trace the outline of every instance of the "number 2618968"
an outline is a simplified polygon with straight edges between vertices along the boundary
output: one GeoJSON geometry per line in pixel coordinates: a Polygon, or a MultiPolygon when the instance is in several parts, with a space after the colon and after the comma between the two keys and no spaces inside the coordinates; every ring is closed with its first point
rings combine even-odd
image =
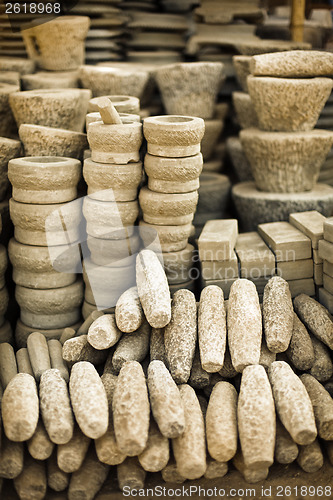
{"type": "Polygon", "coordinates": [[[18,3],[13,2],[11,3],[7,2],[5,5],[5,13],[8,14],[61,14],[61,3],[50,3],[52,2],[44,3],[18,3]]]}

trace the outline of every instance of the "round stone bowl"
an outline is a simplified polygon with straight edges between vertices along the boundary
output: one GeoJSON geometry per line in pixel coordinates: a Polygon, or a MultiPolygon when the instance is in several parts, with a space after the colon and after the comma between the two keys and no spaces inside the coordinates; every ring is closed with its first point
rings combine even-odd
{"type": "MultiPolygon", "coordinates": [[[[118,113],[138,114],[140,110],[140,101],[137,97],[129,95],[106,95],[112,102],[118,113]]],[[[99,112],[98,104],[99,98],[94,98],[90,100],[88,109],[89,113],[94,112],[99,112]]]]}

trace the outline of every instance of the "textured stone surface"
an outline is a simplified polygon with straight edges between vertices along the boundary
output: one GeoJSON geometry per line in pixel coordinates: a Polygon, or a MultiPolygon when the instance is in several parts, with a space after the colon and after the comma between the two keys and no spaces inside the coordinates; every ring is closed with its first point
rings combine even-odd
{"type": "Polygon", "coordinates": [[[38,422],[39,412],[39,402],[36,383],[34,379],[31,375],[24,373],[19,373],[13,377],[6,387],[2,398],[1,407],[3,427],[7,438],[13,441],[23,442],[31,438],[35,431],[38,422]]]}
{"type": "Polygon", "coordinates": [[[329,52],[302,50],[293,50],[295,51],[280,52],[269,54],[254,55],[250,62],[250,71],[253,75],[260,76],[269,76],[280,77],[299,78],[332,75],[333,55],[329,52]]]}
{"type": "Polygon", "coordinates": [[[19,497],[23,499],[32,498],[36,500],[44,500],[47,488],[47,480],[45,463],[36,461],[29,457],[25,462],[22,472],[18,477],[14,478],[14,484],[15,488],[18,493],[19,497]]]}
{"type": "Polygon", "coordinates": [[[223,291],[218,287],[210,286],[203,289],[200,296],[200,302],[198,312],[198,338],[202,368],[209,372],[216,372],[222,369],[224,361],[224,355],[226,347],[226,338],[227,334],[226,319],[226,314],[224,306],[224,300],[223,291]]]}
{"type": "Polygon", "coordinates": [[[124,364],[129,361],[135,361],[142,362],[146,357],[149,351],[150,337],[150,332],[151,328],[147,321],[144,321],[142,325],[136,331],[123,335],[117,344],[112,359],[112,364],[116,372],[119,372],[124,364]]]}
{"type": "MultiPolygon", "coordinates": [[[[60,339],[64,331],[64,328],[54,329],[49,330],[32,328],[26,325],[18,318],[15,331],[15,341],[18,348],[25,347],[27,346],[27,339],[31,333],[36,331],[43,334],[47,339],[53,338],[60,339]]],[[[74,324],[70,330],[74,329],[74,333],[79,327],[81,322],[77,322],[79,323],[74,324]]]]}
{"type": "Polygon", "coordinates": [[[310,369],[314,363],[315,359],[315,355],[312,343],[311,338],[305,326],[298,317],[295,312],[293,315],[293,328],[292,335],[289,346],[286,352],[286,354],[292,365],[299,370],[305,371],[310,369]]]}
{"type": "Polygon", "coordinates": [[[311,244],[311,240],[300,231],[287,222],[276,222],[274,223],[260,224],[258,227],[258,231],[260,235],[273,251],[275,254],[277,262],[282,262],[308,259],[312,257],[311,244]]]}
{"type": "Polygon", "coordinates": [[[276,438],[274,455],[275,461],[281,464],[288,464],[293,462],[297,457],[299,452],[297,444],[293,440],[288,432],[285,428],[280,421],[278,417],[276,420],[276,438]]]}
{"type": "Polygon", "coordinates": [[[260,276],[270,276],[275,274],[275,256],[257,232],[248,232],[239,234],[236,241],[235,250],[240,263],[240,276],[243,278],[248,278],[260,276]]]}
{"type": "Polygon", "coordinates": [[[226,462],[232,459],[237,450],[237,440],[238,436],[237,423],[237,393],[234,387],[229,382],[218,382],[214,387],[209,400],[206,416],[206,427],[207,445],[210,456],[219,462],[226,462]]]}
{"type": "Polygon", "coordinates": [[[311,332],[314,335],[331,349],[333,349],[333,322],[327,310],[323,306],[313,299],[303,294],[302,294],[295,298],[294,303],[295,311],[303,322],[311,332]]]}
{"type": "Polygon", "coordinates": [[[263,324],[266,342],[269,350],[276,353],[286,351],[289,345],[293,330],[294,314],[291,296],[288,284],[283,278],[277,276],[271,278],[265,287],[263,301],[263,324]]]}
{"type": "Polygon", "coordinates": [[[252,181],[253,177],[250,165],[245,155],[240,139],[237,137],[229,137],[226,142],[227,151],[230,158],[235,171],[240,182],[252,181]]]}
{"type": "Polygon", "coordinates": [[[14,350],[12,346],[9,343],[5,342],[0,344],[0,380],[2,388],[5,389],[9,382],[14,378],[17,373],[17,365],[14,350]]]}
{"type": "Polygon", "coordinates": [[[23,75],[27,74],[34,73],[36,64],[33,60],[25,58],[7,57],[0,57],[0,67],[1,71],[16,71],[23,75]]]}
{"type": "Polygon", "coordinates": [[[324,184],[316,184],[315,188],[311,191],[303,193],[268,193],[257,190],[253,182],[243,182],[234,186],[232,190],[232,197],[236,207],[243,229],[247,231],[256,231],[258,224],[276,221],[288,221],[290,213],[314,210],[318,211],[324,215],[329,216],[332,210],[333,204],[333,188],[324,184]]]}
{"type": "Polygon", "coordinates": [[[284,132],[267,132],[254,128],[240,132],[240,138],[246,156],[251,166],[256,185],[259,190],[267,192],[302,192],[312,190],[319,176],[320,169],[333,143],[333,133],[317,129],[305,132],[295,132],[291,134],[284,132]]]}
{"type": "Polygon", "coordinates": [[[147,320],[152,327],[160,328],[166,326],[169,322],[171,318],[171,312],[170,293],[166,276],[162,266],[156,254],[150,250],[143,250],[138,254],[136,262],[136,277],[138,294],[147,320]]]}
{"type": "Polygon", "coordinates": [[[67,473],[71,473],[76,471],[80,469],[86,455],[90,442],[91,442],[89,438],[83,434],[77,424],[75,424],[73,436],[69,442],[65,444],[58,445],[57,450],[57,462],[60,469],[67,473]]]}
{"type": "Polygon", "coordinates": [[[204,161],[209,160],[213,155],[224,127],[224,122],[218,118],[213,120],[205,120],[205,132],[201,142],[201,149],[204,161]]]}
{"type": "Polygon", "coordinates": [[[139,214],[139,206],[137,201],[120,202],[108,201],[98,201],[89,197],[85,197],[83,203],[83,214],[87,222],[87,234],[96,238],[113,239],[123,239],[129,236],[131,236],[134,230],[133,227],[139,214]],[[128,226],[131,226],[128,231],[123,228],[128,226]]]}
{"type": "Polygon", "coordinates": [[[78,337],[72,338],[65,341],[63,345],[63,349],[62,354],[64,360],[69,363],[74,363],[82,361],[88,361],[95,365],[101,364],[106,359],[107,355],[107,351],[94,349],[88,341],[88,335],[82,334],[78,337]]]}
{"type": "Polygon", "coordinates": [[[258,295],[255,286],[251,281],[244,279],[238,279],[232,284],[230,292],[228,306],[227,324],[228,328],[228,342],[233,366],[238,372],[242,372],[246,366],[259,363],[262,337],[262,321],[258,295]]]}
{"type": "Polygon", "coordinates": [[[189,378],[196,346],[197,332],[197,313],[196,302],[194,294],[188,290],[184,289],[180,289],[174,295],[172,302],[170,323],[165,328],[164,336],[165,346],[170,372],[177,384],[186,383],[189,378]]]}
{"type": "Polygon", "coordinates": [[[190,376],[188,380],[188,384],[195,389],[203,389],[209,386],[210,382],[210,373],[203,369],[201,361],[200,353],[197,345],[195,351],[193,359],[190,376]]]}
{"type": "Polygon", "coordinates": [[[165,349],[164,340],[164,328],[152,328],[151,332],[150,341],[150,361],[158,360],[163,362],[165,366],[168,366],[165,349]]]}
{"type": "Polygon", "coordinates": [[[55,446],[53,442],[50,439],[44,425],[41,417],[40,416],[37,426],[33,435],[27,443],[27,447],[30,454],[34,459],[39,460],[45,460],[50,457],[52,453],[55,446]]]}
{"type": "Polygon", "coordinates": [[[145,449],[138,457],[138,459],[143,469],[149,472],[158,472],[165,468],[168,463],[169,459],[169,439],[162,435],[155,421],[151,419],[150,424],[147,445],[145,449]]]}
{"type": "Polygon", "coordinates": [[[276,359],[276,353],[271,352],[268,348],[264,337],[263,336],[262,340],[259,364],[262,365],[267,371],[270,366],[276,359]]]}
{"type": "Polygon", "coordinates": [[[16,351],[16,358],[18,373],[27,373],[33,376],[33,373],[27,348],[22,348],[16,351]]]}
{"type": "Polygon", "coordinates": [[[4,434],[2,437],[2,441],[0,457],[0,474],[2,478],[7,479],[12,479],[20,475],[23,469],[24,457],[24,451],[23,444],[19,442],[14,442],[7,439],[4,434]]]}
{"type": "Polygon", "coordinates": [[[57,457],[56,452],[47,460],[47,478],[48,486],[56,492],[60,492],[66,490],[69,483],[70,476],[59,468],[57,462],[57,457]]]}
{"type": "Polygon", "coordinates": [[[115,315],[116,323],[118,327],[122,332],[129,333],[136,331],[140,326],[144,320],[144,316],[141,304],[136,287],[132,287],[123,293],[119,298],[116,305],[116,310],[115,315]]]}
{"type": "Polygon", "coordinates": [[[205,280],[214,280],[235,279],[239,277],[238,260],[235,252],[233,250],[232,256],[230,260],[218,261],[210,260],[201,261],[201,277],[205,280]]]}
{"type": "Polygon", "coordinates": [[[135,456],[141,453],[147,445],[150,414],[150,409],[146,382],[141,365],[134,360],[124,364],[120,372],[112,401],[113,413],[114,427],[117,443],[120,450],[128,456],[135,456]]]}
{"type": "Polygon", "coordinates": [[[109,418],[108,409],[108,404],[104,386],[96,370],[92,364],[88,362],[83,361],[77,363],[72,367],[69,385],[70,395],[73,411],[77,422],[84,434],[93,439],[100,437],[107,431],[109,418]]]}
{"type": "Polygon", "coordinates": [[[51,364],[47,342],[45,337],[42,333],[36,332],[32,332],[29,336],[27,340],[27,344],[28,352],[33,372],[37,382],[39,382],[41,375],[47,370],[51,369],[51,364]]]}
{"type": "Polygon", "coordinates": [[[198,241],[199,254],[201,260],[222,261],[232,259],[235,244],[237,239],[238,229],[238,224],[236,219],[207,221],[198,241]]]}
{"type": "Polygon", "coordinates": [[[322,305],[332,314],[333,314],[333,295],[323,288],[320,288],[319,291],[319,300],[322,305]]]}
{"type": "Polygon", "coordinates": [[[311,401],[303,384],[288,364],[282,361],[275,361],[271,366],[268,372],[271,384],[277,412],[282,423],[296,443],[303,445],[312,443],[317,435],[317,431],[311,401]]]}
{"type": "Polygon", "coordinates": [[[311,239],[313,249],[318,249],[318,244],[319,240],[323,239],[324,223],[326,218],[320,213],[316,211],[309,211],[302,213],[290,214],[289,222],[300,230],[305,234],[311,239]]]}
{"type": "Polygon", "coordinates": [[[68,390],[67,384],[57,369],[47,370],[41,375],[39,389],[41,413],[45,427],[52,442],[56,444],[65,444],[72,438],[73,434],[74,420],[68,390]]]}
{"type": "Polygon", "coordinates": [[[235,71],[237,80],[239,84],[244,92],[248,92],[247,81],[247,76],[251,73],[250,71],[250,67],[251,57],[249,56],[245,56],[237,55],[232,57],[233,64],[235,71]]]}
{"type": "Polygon", "coordinates": [[[207,457],[207,466],[206,471],[204,475],[205,478],[210,479],[214,479],[218,478],[223,477],[227,474],[228,470],[228,464],[223,462],[219,462],[214,460],[209,457],[207,457]]]}
{"type": "Polygon", "coordinates": [[[247,80],[249,93],[259,120],[259,127],[264,130],[279,131],[305,131],[313,129],[324,106],[331,92],[333,84],[331,79],[325,78],[296,79],[288,78],[257,77],[249,76],[247,80]]]}
{"type": "Polygon", "coordinates": [[[61,377],[67,382],[69,381],[69,373],[67,365],[62,356],[62,345],[60,341],[56,339],[51,339],[47,341],[48,345],[49,353],[51,364],[51,369],[57,369],[60,373],[61,377]]]}
{"type": "Polygon", "coordinates": [[[160,226],[156,224],[149,224],[141,221],[139,222],[140,230],[140,234],[143,241],[146,246],[152,244],[153,249],[164,252],[176,252],[185,249],[188,243],[188,239],[191,233],[193,225],[189,223],[179,226],[160,226]],[[156,239],[156,243],[152,243],[152,239],[156,239]]]}
{"type": "Polygon", "coordinates": [[[314,442],[305,446],[300,446],[299,454],[297,460],[298,464],[305,472],[312,473],[318,471],[323,465],[324,459],[319,442],[316,439],[314,442]]]}
{"type": "Polygon", "coordinates": [[[235,467],[242,475],[247,483],[254,484],[262,481],[266,479],[268,475],[269,468],[265,467],[261,468],[255,467],[256,468],[247,467],[244,461],[244,458],[241,449],[239,449],[236,454],[233,458],[232,462],[235,467]]]}
{"type": "Polygon", "coordinates": [[[153,224],[170,225],[179,225],[186,224],[192,221],[198,200],[198,192],[194,191],[187,193],[172,194],[160,193],[149,190],[147,186],[140,189],[139,200],[140,206],[143,213],[143,218],[145,222],[153,224]]]}
{"type": "Polygon", "coordinates": [[[329,393],[324,388],[315,378],[308,374],[303,374],[300,378],[308,393],[312,403],[319,436],[320,437],[325,440],[332,440],[333,432],[333,401],[329,393]]]}
{"type": "Polygon", "coordinates": [[[55,88],[74,88],[79,87],[78,75],[78,71],[59,71],[55,72],[39,71],[34,74],[22,75],[21,79],[22,85],[22,90],[32,90],[46,88],[46,89],[55,88]]]}
{"type": "Polygon", "coordinates": [[[18,127],[24,123],[60,128],[82,132],[88,107],[88,102],[91,96],[91,91],[84,89],[54,89],[50,90],[44,89],[36,90],[13,93],[10,98],[10,104],[18,127]]]}
{"type": "Polygon", "coordinates": [[[180,475],[188,479],[195,479],[200,477],[205,473],[206,467],[206,457],[205,434],[204,420],[200,405],[194,390],[189,386],[183,383],[179,389],[184,408],[185,416],[185,432],[180,436],[173,439],[172,444],[173,452],[180,475]]]}
{"type": "Polygon", "coordinates": [[[258,127],[258,118],[252,102],[251,98],[249,94],[245,92],[232,92],[232,98],[233,104],[236,112],[237,120],[242,130],[254,127],[258,127]]]}
{"type": "Polygon", "coordinates": [[[95,496],[101,488],[107,477],[110,469],[108,465],[102,463],[98,460],[94,451],[90,450],[85,459],[80,469],[74,472],[71,477],[68,492],[68,500],[75,500],[79,498],[94,498],[95,496]]]}
{"type": "Polygon", "coordinates": [[[7,173],[8,169],[8,161],[13,158],[18,156],[21,152],[21,146],[20,141],[9,139],[5,137],[1,137],[0,140],[0,199],[3,199],[9,185],[8,177],[7,173]]]}
{"type": "Polygon", "coordinates": [[[137,458],[135,457],[127,457],[125,461],[117,466],[117,471],[118,485],[121,490],[125,488],[134,489],[139,490],[144,488],[144,484],[146,476],[146,472],[141,466],[137,458]]]}
{"type": "Polygon", "coordinates": [[[330,357],[330,352],[328,348],[319,340],[313,336],[311,338],[314,350],[315,360],[309,372],[313,376],[320,382],[326,382],[330,380],[333,374],[333,364],[330,357]]]}
{"type": "Polygon", "coordinates": [[[88,330],[88,342],[96,349],[101,350],[110,348],[118,342],[122,334],[120,330],[117,327],[114,315],[109,314],[105,314],[94,321],[90,326],[88,330]]]}

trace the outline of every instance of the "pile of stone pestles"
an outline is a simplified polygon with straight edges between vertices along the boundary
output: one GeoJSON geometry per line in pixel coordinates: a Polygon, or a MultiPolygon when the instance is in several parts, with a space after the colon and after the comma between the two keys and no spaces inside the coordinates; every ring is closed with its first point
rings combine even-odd
{"type": "Polygon", "coordinates": [[[194,290],[194,277],[190,275],[193,270],[193,257],[194,247],[187,243],[193,228],[192,223],[198,200],[199,177],[202,170],[203,160],[200,151],[200,145],[204,132],[204,122],[201,118],[178,115],[162,115],[144,119],[143,131],[147,142],[147,153],[144,159],[144,168],[148,178],[148,185],[141,188],[139,198],[143,219],[140,223],[140,230],[146,246],[150,231],[156,231],[159,239],[159,243],[172,294],[179,288],[186,288],[194,290]]]}
{"type": "Polygon", "coordinates": [[[303,471],[313,473],[324,467],[324,449],[333,464],[332,432],[333,404],[331,395],[333,366],[331,359],[333,321],[325,308],[303,293],[291,301],[288,284],[281,277],[273,277],[266,286],[261,310],[255,285],[247,279],[238,279],[232,286],[227,304],[219,287],[209,286],[202,291],[199,304],[190,290],[178,290],[171,301],[166,275],[157,255],[146,249],[137,256],[136,287],[125,292],[118,300],[114,314],[92,313],[78,330],[64,329],[60,340],[48,340],[37,331],[28,336],[27,345],[15,353],[9,344],[0,344],[0,378],[4,391],[1,405],[4,434],[0,457],[0,477],[12,480],[20,498],[44,499],[47,489],[66,492],[70,500],[80,497],[92,500],[105,483],[105,491],[115,492],[113,472],[117,472],[118,488],[143,489],[147,472],[160,472],[164,481],[178,483],[200,478],[215,479],[223,477],[231,465],[237,469],[248,483],[258,483],[269,476],[269,469],[274,462],[285,465],[296,461],[303,471]]]}
{"type": "Polygon", "coordinates": [[[87,224],[87,245],[91,255],[84,257],[85,302],[83,308],[83,316],[86,317],[96,306],[100,309],[108,309],[114,307],[120,294],[135,283],[135,254],[140,246],[140,239],[135,224],[139,214],[139,205],[137,197],[138,188],[142,180],[142,164],[140,160],[140,148],[142,141],[142,125],[137,115],[135,120],[129,114],[124,122],[108,97],[101,97],[97,101],[99,111],[91,114],[101,114],[101,120],[90,122],[88,126],[88,140],[91,150],[91,158],[85,159],[83,173],[88,186],[88,195],[83,202],[83,211],[87,224]]]}
{"type": "Polygon", "coordinates": [[[72,158],[58,157],[22,157],[10,160],[8,168],[8,176],[12,186],[12,197],[9,202],[11,219],[14,225],[14,237],[10,240],[8,248],[9,257],[13,267],[13,279],[16,285],[15,296],[20,308],[20,318],[17,323],[17,331],[27,333],[37,330],[46,331],[48,336],[57,335],[65,328],[77,324],[81,317],[81,306],[83,295],[83,282],[75,276],[81,261],[80,255],[77,249],[68,245],[68,237],[70,242],[79,240],[80,207],[75,202],[71,203],[77,196],[77,185],[81,176],[81,161],[72,158]]]}
{"type": "Polygon", "coordinates": [[[240,139],[251,168],[255,183],[242,183],[233,187],[233,196],[241,219],[248,230],[260,223],[287,219],[290,212],[319,209],[324,215],[328,215],[332,207],[333,191],[331,187],[321,184],[316,184],[321,166],[333,143],[333,135],[330,131],[314,129],[320,113],[331,92],[333,84],[332,79],[325,76],[332,74],[333,60],[332,54],[326,52],[306,51],[290,51],[251,57],[250,65],[251,74],[246,78],[251,101],[258,119],[258,128],[243,129],[240,133],[240,139]],[[252,211],[248,213],[251,205],[252,211]]]}

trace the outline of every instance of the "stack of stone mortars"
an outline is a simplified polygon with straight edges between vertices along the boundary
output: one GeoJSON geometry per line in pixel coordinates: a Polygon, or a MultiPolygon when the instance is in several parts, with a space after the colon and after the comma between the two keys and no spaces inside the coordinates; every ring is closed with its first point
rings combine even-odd
{"type": "Polygon", "coordinates": [[[134,284],[135,266],[135,254],[141,245],[138,232],[134,226],[139,213],[138,188],[142,178],[142,165],[139,152],[142,141],[142,125],[140,121],[129,121],[124,123],[108,97],[102,97],[96,101],[101,115],[100,121],[91,122],[88,127],[88,140],[91,150],[91,158],[85,159],[83,173],[88,186],[88,195],[83,202],[83,213],[86,219],[87,245],[91,255],[84,258],[85,301],[82,315],[86,318],[93,309],[108,309],[114,307],[121,293],[134,284]]]}
{"type": "Polygon", "coordinates": [[[144,160],[144,166],[148,179],[148,186],[142,187],[139,196],[139,201],[143,216],[140,226],[141,236],[147,246],[149,231],[154,231],[157,235],[172,294],[180,288],[194,289],[193,260],[193,246],[187,243],[192,230],[192,223],[198,200],[199,176],[202,170],[203,159],[200,150],[200,145],[204,132],[204,122],[201,118],[173,115],[147,117],[144,121],[144,135],[147,141],[147,153],[144,160]]]}
{"type": "Polygon", "coordinates": [[[329,53],[310,51],[291,51],[252,57],[250,64],[251,75],[246,78],[251,100],[258,118],[259,128],[244,129],[240,133],[241,142],[250,165],[255,182],[241,183],[233,187],[233,196],[244,230],[254,230],[259,223],[274,221],[288,220],[289,213],[310,210],[317,210],[325,215],[330,215],[333,205],[333,189],[325,184],[316,184],[321,166],[332,145],[333,135],[328,131],[313,129],[318,119],[319,114],[330,94],[333,81],[325,76],[332,74],[333,62],[333,55],[329,53]]]}
{"type": "MultiPolygon", "coordinates": [[[[8,296],[8,292],[6,286],[5,278],[5,274],[7,267],[8,262],[7,255],[7,251],[4,245],[0,245],[0,342],[12,342],[12,332],[11,327],[9,323],[4,316],[7,310],[9,297],[8,296]]],[[[2,230],[2,220],[0,215],[0,235],[2,230]]]]}
{"type": "Polygon", "coordinates": [[[16,285],[15,296],[21,311],[17,326],[17,332],[43,330],[49,335],[60,336],[63,328],[77,324],[81,316],[80,308],[83,294],[82,280],[77,279],[76,273],[80,264],[80,256],[77,249],[68,245],[68,241],[72,242],[79,240],[79,229],[80,211],[75,202],[67,204],[77,197],[77,185],[81,176],[81,162],[72,158],[54,157],[24,157],[10,160],[8,170],[9,179],[12,185],[12,197],[9,202],[11,219],[14,225],[14,237],[10,240],[8,249],[10,260],[13,266],[13,279],[16,285]]]}
{"type": "Polygon", "coordinates": [[[42,499],[51,495],[51,490],[67,492],[69,500],[77,498],[93,499],[99,490],[110,497],[116,493],[113,472],[117,471],[119,488],[143,488],[147,472],[161,472],[164,481],[182,483],[202,477],[219,480],[226,474],[231,462],[248,483],[262,482],[267,476],[274,461],[285,466],[297,460],[303,471],[314,473],[322,468],[320,478],[331,470],[324,462],[324,449],[333,464],[333,400],[321,383],[331,378],[333,369],[329,351],[332,347],[333,322],[325,309],[306,295],[297,296],[293,305],[287,283],[280,277],[273,277],[265,287],[262,313],[254,284],[244,278],[232,284],[227,307],[221,290],[215,286],[206,287],[201,294],[198,310],[194,295],[188,290],[178,290],[171,303],[166,277],[157,256],[145,249],[137,258],[137,294],[127,291],[119,298],[114,315],[106,314],[84,324],[73,338],[63,337],[62,360],[57,340],[49,342],[39,333],[31,333],[26,347],[16,353],[5,343],[0,346],[0,379],[4,389],[2,400],[2,418],[4,434],[0,456],[0,478],[11,479],[20,498],[42,499]],[[28,451],[24,457],[25,441],[28,451]]]}

